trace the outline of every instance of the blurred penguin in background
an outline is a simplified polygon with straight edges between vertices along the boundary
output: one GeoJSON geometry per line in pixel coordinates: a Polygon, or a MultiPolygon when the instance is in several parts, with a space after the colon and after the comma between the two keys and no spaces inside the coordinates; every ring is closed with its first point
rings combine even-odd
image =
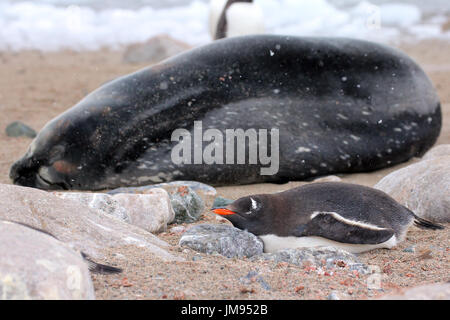
{"type": "Polygon", "coordinates": [[[264,33],[265,29],[264,24],[264,16],[261,8],[251,0],[210,0],[210,15],[209,19],[210,29],[210,34],[214,40],[230,37],[264,33]]]}

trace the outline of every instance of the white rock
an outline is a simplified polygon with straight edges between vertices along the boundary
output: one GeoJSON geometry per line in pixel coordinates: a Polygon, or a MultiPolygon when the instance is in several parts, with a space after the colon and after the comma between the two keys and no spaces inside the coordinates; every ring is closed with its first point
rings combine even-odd
{"type": "Polygon", "coordinates": [[[412,288],[404,289],[397,293],[388,295],[381,297],[382,300],[450,300],[450,283],[435,283],[416,287],[412,288]]]}
{"type": "Polygon", "coordinates": [[[0,300],[51,299],[95,299],[94,289],[87,265],[79,253],[73,250],[67,245],[46,234],[21,225],[0,220],[0,300]]]}
{"type": "Polygon", "coordinates": [[[429,150],[421,159],[422,160],[430,160],[430,159],[439,157],[444,156],[450,156],[450,144],[442,144],[444,145],[439,145],[429,150]]]}
{"type": "Polygon", "coordinates": [[[168,193],[163,189],[156,188],[151,190],[150,190],[145,194],[117,194],[113,196],[114,200],[118,201],[126,210],[130,219],[130,223],[153,233],[164,232],[167,228],[167,224],[172,222],[174,220],[175,216],[168,193]]]}
{"type": "Polygon", "coordinates": [[[170,245],[143,229],[119,220],[103,213],[99,210],[94,210],[74,200],[62,199],[48,192],[31,188],[0,184],[0,219],[10,220],[25,223],[49,232],[62,241],[70,244],[75,248],[86,253],[94,258],[102,257],[102,251],[108,248],[117,248],[130,245],[146,251],[161,259],[168,261],[181,260],[164,249],[170,245]]]}
{"type": "Polygon", "coordinates": [[[101,193],[92,193],[70,192],[54,192],[55,195],[63,199],[68,199],[77,201],[83,204],[88,206],[93,209],[99,210],[106,214],[108,214],[126,222],[130,222],[130,218],[128,214],[126,209],[116,200],[111,196],[107,194],[101,193]]]}
{"type": "Polygon", "coordinates": [[[170,199],[168,194],[164,189],[154,188],[146,192],[146,194],[120,194],[110,195],[102,193],[89,193],[55,192],[54,194],[61,198],[74,200],[86,205],[93,209],[100,210],[105,213],[144,229],[152,233],[157,233],[167,230],[167,224],[174,220],[175,214],[170,203],[170,199]]]}
{"type": "Polygon", "coordinates": [[[419,216],[423,218],[436,222],[450,222],[450,156],[443,156],[421,161],[391,173],[378,182],[374,187],[385,192],[419,216]]]}

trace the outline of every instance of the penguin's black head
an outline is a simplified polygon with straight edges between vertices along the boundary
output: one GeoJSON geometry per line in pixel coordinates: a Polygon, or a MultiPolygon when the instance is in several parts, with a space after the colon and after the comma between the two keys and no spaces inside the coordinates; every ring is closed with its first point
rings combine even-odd
{"type": "Polygon", "coordinates": [[[266,230],[270,225],[270,205],[265,195],[254,195],[252,196],[244,197],[237,200],[225,207],[215,208],[212,209],[213,212],[222,216],[231,222],[234,227],[244,230],[246,230],[256,235],[266,234],[266,230]]]}

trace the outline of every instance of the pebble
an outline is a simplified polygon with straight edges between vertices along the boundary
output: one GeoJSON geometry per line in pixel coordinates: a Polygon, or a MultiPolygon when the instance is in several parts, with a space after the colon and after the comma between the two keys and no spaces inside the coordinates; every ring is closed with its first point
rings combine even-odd
{"type": "Polygon", "coordinates": [[[258,282],[263,289],[269,291],[271,290],[271,287],[257,271],[250,271],[245,277],[241,277],[239,280],[242,284],[249,285],[254,282],[258,282]]]}
{"type": "Polygon", "coordinates": [[[403,250],[403,252],[414,253],[415,251],[415,246],[411,246],[409,247],[408,247],[403,250]]]}
{"type": "Polygon", "coordinates": [[[31,138],[35,138],[37,134],[35,133],[37,132],[25,124],[19,121],[15,121],[10,124],[6,127],[6,132],[7,136],[12,137],[16,137],[25,136],[31,138]]]}
{"type": "Polygon", "coordinates": [[[338,292],[333,291],[328,295],[327,300],[340,300],[340,298],[337,293],[338,292]]]}

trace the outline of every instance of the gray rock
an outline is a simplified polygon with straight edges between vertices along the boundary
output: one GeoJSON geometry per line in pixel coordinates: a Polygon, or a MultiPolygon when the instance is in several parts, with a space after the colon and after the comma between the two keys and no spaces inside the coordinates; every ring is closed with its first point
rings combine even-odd
{"type": "Polygon", "coordinates": [[[232,200],[220,197],[216,197],[213,204],[213,208],[222,207],[224,207],[231,203],[235,201],[236,200],[232,200]]]}
{"type": "Polygon", "coordinates": [[[419,216],[423,218],[436,222],[450,222],[450,156],[442,156],[424,160],[393,172],[385,177],[377,183],[374,187],[385,192],[419,216]]]}
{"type": "Polygon", "coordinates": [[[84,252],[94,258],[98,258],[103,255],[102,251],[111,248],[117,248],[125,246],[134,246],[151,254],[155,257],[168,261],[180,260],[181,258],[174,256],[163,248],[169,248],[169,244],[150,233],[138,227],[124,222],[105,214],[98,210],[94,210],[76,201],[60,198],[51,193],[36,189],[0,184],[0,219],[10,220],[25,223],[49,232],[62,241],[71,245],[76,249],[84,252]]]}
{"type": "Polygon", "coordinates": [[[229,258],[236,257],[251,257],[263,253],[263,243],[259,238],[252,234],[233,227],[228,225],[204,224],[191,227],[184,233],[179,242],[179,246],[186,246],[196,251],[211,254],[218,253],[229,258]]]}
{"type": "Polygon", "coordinates": [[[73,250],[67,245],[46,234],[21,225],[0,220],[0,300],[57,299],[95,299],[94,289],[87,265],[79,253],[73,250]]]}
{"type": "Polygon", "coordinates": [[[415,246],[411,246],[409,247],[408,247],[403,250],[403,252],[414,253],[415,251],[415,246]]]}
{"type": "Polygon", "coordinates": [[[19,121],[15,121],[10,124],[6,127],[6,134],[10,137],[14,137],[25,136],[31,138],[33,138],[37,136],[36,131],[31,128],[23,123],[19,121]]]}
{"type": "Polygon", "coordinates": [[[397,293],[384,296],[379,299],[386,300],[450,300],[450,283],[437,283],[435,284],[430,284],[416,287],[407,289],[401,290],[397,293]]]}
{"type": "Polygon", "coordinates": [[[322,267],[324,261],[327,269],[331,269],[336,268],[336,262],[340,261],[344,262],[346,266],[348,266],[349,270],[356,270],[363,275],[369,273],[368,267],[364,264],[360,263],[356,256],[343,250],[332,247],[316,247],[314,248],[306,248],[286,249],[273,253],[264,253],[253,257],[249,260],[258,261],[273,261],[277,263],[284,262],[299,266],[303,266],[305,262],[307,262],[317,267],[322,267]]]}
{"type": "Polygon", "coordinates": [[[123,61],[127,63],[154,63],[158,62],[192,48],[187,44],[172,38],[167,35],[158,35],[148,40],[147,42],[139,44],[133,44],[127,48],[124,54],[123,61]]]}
{"type": "Polygon", "coordinates": [[[203,200],[190,188],[186,186],[180,186],[174,192],[170,194],[171,204],[175,213],[175,223],[191,223],[197,221],[200,217],[205,207],[203,200]]]}
{"type": "Polygon", "coordinates": [[[450,144],[442,144],[444,145],[439,145],[432,148],[420,159],[422,160],[428,160],[443,156],[450,156],[450,144]]]}

